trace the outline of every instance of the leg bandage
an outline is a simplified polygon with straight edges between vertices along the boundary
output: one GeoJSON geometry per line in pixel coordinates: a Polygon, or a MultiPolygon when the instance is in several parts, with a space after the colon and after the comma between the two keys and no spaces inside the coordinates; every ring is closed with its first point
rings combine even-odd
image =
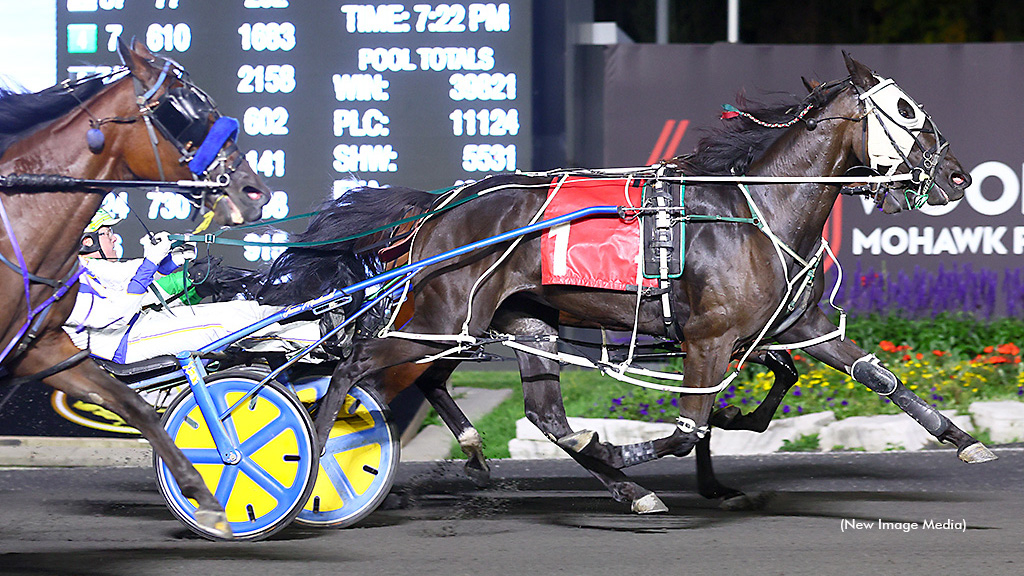
{"type": "Polygon", "coordinates": [[[934,408],[923,401],[913,392],[903,385],[895,375],[887,369],[880,365],[879,361],[874,355],[868,355],[856,361],[850,369],[851,376],[856,380],[881,396],[889,398],[892,402],[909,415],[931,434],[937,437],[946,431],[952,423],[934,408]]]}
{"type": "Polygon", "coordinates": [[[896,390],[899,381],[894,374],[880,365],[878,358],[870,354],[855,361],[850,370],[850,374],[853,378],[881,396],[888,396],[896,390]]]}

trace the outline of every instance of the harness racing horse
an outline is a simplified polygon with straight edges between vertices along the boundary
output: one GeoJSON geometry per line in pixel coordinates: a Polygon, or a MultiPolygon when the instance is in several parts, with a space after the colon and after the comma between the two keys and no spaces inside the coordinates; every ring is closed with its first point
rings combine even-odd
{"type": "MultiPolygon", "coordinates": [[[[607,486],[614,498],[641,514],[667,509],[657,496],[628,479],[620,469],[667,455],[683,456],[698,446],[698,465],[708,466],[709,425],[762,430],[796,376],[780,355],[762,357],[788,374],[777,379],[763,407],[747,416],[730,407],[711,415],[714,398],[731,359],[755,353],[756,345],[772,342],[797,347],[893,401],[940,441],[953,443],[965,462],[981,462],[995,458],[989,450],[915,395],[874,357],[837,334],[836,327],[817,306],[824,291],[821,254],[823,226],[842,188],[818,179],[864,173],[862,165],[887,176],[865,189],[887,213],[928,204],[944,204],[962,197],[971,181],[928,116],[897,86],[845,55],[849,78],[810,87],[810,95],[796,105],[735,113],[722,130],[704,139],[694,154],[678,158],[652,178],[656,181],[670,169],[693,175],[720,175],[726,181],[741,173],[756,178],[786,177],[790,181],[746,184],[689,181],[685,188],[686,224],[685,269],[667,288],[668,314],[660,293],[641,298],[626,292],[542,284],[539,231],[440,261],[419,271],[410,284],[411,317],[376,338],[355,340],[351,355],[338,364],[315,421],[322,442],[350,385],[359,384],[379,389],[423,378],[442,383],[458,361],[444,356],[454,341],[467,348],[485,342],[494,329],[523,337],[517,350],[528,418],[607,486]],[[628,447],[602,443],[593,432],[570,430],[561,403],[556,337],[560,318],[586,319],[588,324],[680,340],[686,348],[684,387],[676,430],[669,437],[628,447]]],[[[414,263],[529,224],[542,218],[552,176],[514,175],[494,178],[463,188],[452,204],[475,195],[480,197],[429,217],[418,229],[409,258],[414,263]]],[[[411,206],[428,209],[437,196],[400,189],[376,191],[406,211],[411,206]]],[[[356,233],[402,213],[380,211],[378,221],[337,219],[344,232],[356,233]]],[[[701,493],[730,497],[741,495],[720,485],[701,486],[701,493]]]]}
{"type": "Polygon", "coordinates": [[[214,534],[231,535],[222,507],[206,487],[198,473],[159,424],[157,413],[139,396],[88,359],[88,352],[78,350],[61,327],[73,308],[79,275],[78,250],[83,230],[97,210],[107,189],[94,180],[200,180],[220,183],[216,190],[200,196],[218,224],[239,224],[259,219],[271,191],[252,171],[233,141],[238,121],[220,116],[212,100],[190,82],[179,64],[150,54],[140,43],[131,49],[119,42],[119,54],[127,68],[105,76],[60,84],[36,94],[9,94],[0,99],[0,170],[3,225],[0,252],[6,266],[0,266],[2,368],[8,383],[38,379],[63,392],[115,412],[144,435],[172,471],[183,492],[201,504],[197,519],[214,534]],[[65,187],[70,178],[89,180],[92,188],[65,187]]]}

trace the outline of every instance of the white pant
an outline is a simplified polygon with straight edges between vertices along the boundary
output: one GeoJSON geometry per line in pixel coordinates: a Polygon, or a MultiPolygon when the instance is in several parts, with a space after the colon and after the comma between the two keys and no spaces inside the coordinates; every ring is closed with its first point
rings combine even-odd
{"type": "MultiPolygon", "coordinates": [[[[131,328],[129,332],[125,363],[131,363],[156,356],[168,354],[172,355],[185,350],[195,350],[248,326],[282,309],[281,307],[260,305],[255,302],[242,300],[186,306],[178,306],[168,309],[144,312],[131,328]]],[[[319,328],[316,322],[297,322],[283,327],[274,323],[247,338],[273,335],[274,338],[287,338],[299,344],[312,342],[319,338],[319,328]]]]}

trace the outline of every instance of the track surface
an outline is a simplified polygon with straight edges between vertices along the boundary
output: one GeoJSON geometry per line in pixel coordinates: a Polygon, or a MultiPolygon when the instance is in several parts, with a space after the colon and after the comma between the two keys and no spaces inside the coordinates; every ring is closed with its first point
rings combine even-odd
{"type": "Polygon", "coordinates": [[[477,491],[462,474],[459,462],[402,463],[394,491],[381,508],[355,528],[331,531],[290,526],[268,541],[256,543],[217,543],[198,539],[174,520],[155,488],[154,472],[139,468],[0,469],[0,574],[51,575],[327,575],[410,574],[416,575],[565,574],[582,576],[652,574],[864,575],[1024,574],[1024,448],[997,448],[998,462],[972,466],[960,463],[951,451],[871,454],[855,453],[716,458],[716,469],[724,481],[757,496],[762,509],[730,513],[694,494],[693,459],[667,459],[633,468],[630,476],[659,494],[671,509],[666,515],[632,516],[574,463],[566,461],[494,461],[492,487],[477,491]],[[931,519],[941,527],[923,527],[931,519]],[[851,527],[858,520],[871,527],[851,527]]]}

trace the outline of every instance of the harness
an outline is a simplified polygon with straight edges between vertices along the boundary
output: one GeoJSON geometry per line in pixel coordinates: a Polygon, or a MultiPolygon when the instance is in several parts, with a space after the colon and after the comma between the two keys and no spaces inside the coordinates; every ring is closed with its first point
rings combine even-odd
{"type": "MultiPolygon", "coordinates": [[[[933,184],[935,173],[949,146],[924,112],[890,80],[879,79],[879,85],[858,95],[868,111],[860,118],[803,119],[812,106],[803,106],[790,122],[768,124],[736,109],[728,110],[769,128],[785,128],[803,120],[812,130],[819,121],[837,119],[862,122],[866,132],[863,158],[870,159],[872,174],[838,177],[708,176],[686,176],[673,172],[675,166],[669,164],[593,172],[552,172],[526,175],[533,176],[560,176],[597,174],[647,179],[652,191],[641,208],[619,206],[619,217],[646,217],[649,222],[647,234],[652,240],[645,257],[638,262],[636,312],[627,358],[623,362],[611,363],[605,346],[600,360],[559,352],[548,352],[528,343],[558,341],[556,336],[545,337],[492,334],[479,339],[468,332],[476,289],[513,251],[522,237],[517,238],[479,278],[470,293],[466,320],[459,335],[415,334],[395,329],[393,320],[378,336],[421,341],[452,342],[456,345],[419,361],[430,362],[493,343],[567,364],[594,368],[618,380],[643,387],[687,394],[714,394],[728,387],[751,354],[757,350],[778,350],[808,347],[836,338],[845,339],[846,313],[835,301],[843,270],[826,240],[822,239],[809,255],[802,255],[773,233],[746,186],[755,183],[819,183],[844,185],[843,194],[861,194],[861,188],[844,188],[849,184],[866,183],[866,190],[880,198],[901,187],[911,208],[922,207],[933,184]],[[681,341],[673,321],[678,303],[673,302],[667,282],[682,273],[672,268],[672,257],[682,258],[686,222],[727,222],[752,224],[771,241],[786,279],[786,291],[773,313],[758,334],[744,346],[737,367],[718,386],[696,389],[647,382],[627,375],[651,376],[667,380],[682,380],[682,375],[652,371],[632,365],[637,344],[640,304],[643,297],[660,296],[667,334],[681,341]],[[792,325],[803,311],[815,280],[816,270],[826,256],[832,259],[840,276],[829,296],[829,302],[840,314],[838,329],[803,342],[791,344],[763,344],[792,325]],[[749,218],[685,213],[682,190],[686,183],[735,183],[751,214],[749,218]],[[647,274],[659,279],[660,286],[656,294],[644,291],[639,280],[647,274]],[[925,147],[918,136],[929,131],[935,135],[936,145],[925,147]],[[922,160],[914,165],[908,159],[915,145],[922,151],[922,160]],[[677,200],[671,188],[677,184],[680,190],[677,200]],[[903,165],[909,173],[895,173],[903,165]],[[911,112],[900,113],[910,102],[911,112]],[[894,118],[894,114],[906,119],[903,123],[894,118]],[[883,164],[894,156],[899,161],[883,164]]],[[[526,229],[536,226],[547,204],[534,215],[526,229]]],[[[831,83],[830,87],[853,82],[846,80],[831,83]]],[[[557,185],[550,194],[557,194],[557,185]]]]}
{"type": "MultiPolygon", "coordinates": [[[[230,182],[230,175],[241,165],[242,157],[233,141],[238,131],[238,120],[220,115],[212,99],[188,80],[187,74],[181,66],[168,59],[164,61],[158,80],[147,89],[137,77],[132,76],[139,107],[139,117],[124,117],[96,118],[81,99],[78,106],[89,115],[91,128],[86,136],[90,151],[99,154],[105,142],[99,127],[106,123],[135,123],[141,118],[145,123],[158,168],[161,181],[124,181],[79,179],[60,175],[38,174],[14,174],[0,177],[0,188],[13,189],[19,192],[69,190],[106,193],[106,188],[113,186],[158,187],[162,185],[174,187],[195,206],[202,206],[207,190],[226,187],[230,182]],[[193,176],[193,181],[166,182],[154,125],[181,154],[179,162],[188,164],[193,176]],[[169,88],[156,100],[152,100],[167,78],[169,72],[183,85],[169,88]],[[213,176],[211,168],[219,168],[217,176],[213,176]],[[211,127],[208,122],[211,117],[216,119],[211,127]]],[[[38,276],[29,270],[5,207],[0,198],[0,218],[7,232],[17,263],[0,253],[0,262],[22,276],[28,311],[25,322],[0,354],[0,367],[24,353],[32,344],[41,332],[52,306],[72,289],[85,270],[76,261],[68,275],[61,279],[51,279],[38,276]],[[31,303],[31,284],[45,284],[53,289],[51,295],[34,308],[31,303]]],[[[13,380],[18,383],[47,377],[74,366],[89,356],[87,351],[83,351],[39,373],[13,380]]],[[[61,86],[71,95],[78,84],[98,77],[91,77],[75,83],[65,81],[61,86]]],[[[119,70],[102,77],[107,78],[124,72],[119,70]]]]}

